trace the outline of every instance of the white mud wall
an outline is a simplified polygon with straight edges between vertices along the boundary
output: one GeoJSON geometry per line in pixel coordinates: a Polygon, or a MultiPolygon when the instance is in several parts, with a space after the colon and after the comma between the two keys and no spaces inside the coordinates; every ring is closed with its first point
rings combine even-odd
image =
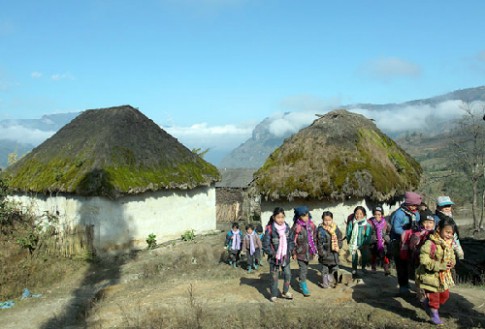
{"type": "Polygon", "coordinates": [[[216,222],[215,187],[201,187],[189,191],[177,190],[171,190],[152,192],[134,196],[127,196],[114,200],[101,197],[85,197],[70,195],[47,196],[43,195],[15,195],[8,197],[13,201],[18,203],[24,211],[28,211],[40,217],[46,214],[57,215],[61,232],[67,227],[72,227],[93,225],[94,235],[94,245],[96,252],[100,253],[133,248],[143,248],[147,246],[145,241],[149,234],[156,234],[158,243],[178,238],[187,230],[194,230],[198,234],[215,230],[216,222]]]}

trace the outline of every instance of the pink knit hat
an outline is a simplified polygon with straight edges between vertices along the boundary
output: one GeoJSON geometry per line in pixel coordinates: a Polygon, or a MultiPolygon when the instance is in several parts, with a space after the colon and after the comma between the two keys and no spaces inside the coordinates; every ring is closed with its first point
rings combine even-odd
{"type": "Polygon", "coordinates": [[[410,205],[420,205],[422,201],[422,197],[418,194],[414,192],[406,192],[405,195],[405,204],[410,205]]]}

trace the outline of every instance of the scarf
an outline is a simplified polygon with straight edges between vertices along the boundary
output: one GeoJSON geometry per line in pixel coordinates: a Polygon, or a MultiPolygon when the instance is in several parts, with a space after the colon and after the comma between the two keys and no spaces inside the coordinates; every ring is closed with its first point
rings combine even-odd
{"type": "Polygon", "coordinates": [[[255,252],[255,244],[254,240],[256,236],[254,232],[254,230],[251,234],[247,234],[249,240],[250,254],[251,255],[253,255],[255,252]]]}
{"type": "Polygon", "coordinates": [[[234,250],[240,250],[241,242],[240,233],[239,229],[235,231],[232,230],[233,236],[231,249],[234,250]]]}
{"type": "Polygon", "coordinates": [[[418,225],[416,221],[416,214],[408,209],[404,206],[401,207],[401,208],[405,214],[407,214],[411,219],[411,227],[410,227],[413,231],[417,231],[419,229],[418,225]]]}
{"type": "Polygon", "coordinates": [[[334,223],[329,224],[331,225],[326,225],[322,224],[322,227],[330,234],[331,238],[331,251],[335,252],[339,252],[338,238],[336,233],[337,225],[334,223]]]}
{"type": "Polygon", "coordinates": [[[306,222],[298,218],[297,223],[299,225],[307,231],[307,236],[309,247],[309,251],[311,255],[316,255],[317,253],[317,249],[313,238],[312,223],[310,219],[306,222]]]}
{"type": "Polygon", "coordinates": [[[286,226],[286,222],[281,225],[280,225],[275,222],[274,225],[279,236],[279,244],[278,249],[276,253],[276,260],[282,261],[287,254],[287,242],[286,231],[287,227],[286,226]]]}
{"type": "Polygon", "coordinates": [[[372,218],[372,222],[376,232],[377,238],[377,250],[380,252],[384,251],[384,245],[383,232],[386,227],[387,223],[385,219],[383,218],[382,217],[381,221],[377,221],[376,218],[372,218]]]}
{"type": "MultiPolygon", "coordinates": [[[[438,246],[440,246],[443,250],[443,259],[440,261],[443,263],[450,263],[455,261],[455,256],[453,250],[453,240],[445,241],[437,231],[429,236],[430,240],[438,246]]],[[[440,284],[442,289],[446,290],[454,286],[454,283],[451,271],[452,270],[448,269],[443,271],[439,271],[439,276],[440,284]]]]}
{"type": "Polygon", "coordinates": [[[365,226],[367,222],[365,218],[364,218],[359,221],[357,221],[354,216],[354,218],[352,221],[353,225],[352,229],[351,238],[349,244],[349,250],[351,254],[355,254],[357,252],[358,246],[358,236],[359,226],[365,226]]]}

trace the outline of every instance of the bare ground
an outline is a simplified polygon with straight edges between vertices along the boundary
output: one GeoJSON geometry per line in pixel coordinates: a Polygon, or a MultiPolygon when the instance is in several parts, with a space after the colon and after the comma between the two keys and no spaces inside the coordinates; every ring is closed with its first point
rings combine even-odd
{"type": "MultiPolygon", "coordinates": [[[[18,301],[14,309],[0,310],[0,323],[2,328],[223,328],[305,328],[309,327],[358,328],[426,328],[431,326],[427,321],[427,316],[413,297],[405,299],[396,296],[396,280],[395,276],[385,277],[381,271],[375,274],[369,274],[360,281],[340,285],[335,289],[323,290],[316,285],[319,279],[317,262],[312,262],[309,274],[311,297],[303,297],[299,292],[297,278],[298,272],[296,264],[292,263],[294,301],[278,300],[275,304],[269,301],[269,277],[267,263],[259,271],[249,274],[241,268],[233,269],[220,261],[223,257],[223,234],[200,237],[194,242],[175,242],[151,251],[145,251],[113,260],[88,264],[75,275],[65,279],[43,293],[43,298],[18,301]]],[[[485,328],[485,288],[461,285],[452,289],[451,300],[441,309],[447,328],[485,328]]]]}

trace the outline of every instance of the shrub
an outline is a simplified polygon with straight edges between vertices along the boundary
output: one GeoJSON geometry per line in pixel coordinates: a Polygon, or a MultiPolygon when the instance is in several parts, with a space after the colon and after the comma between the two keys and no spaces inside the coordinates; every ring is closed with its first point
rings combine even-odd
{"type": "Polygon", "coordinates": [[[147,245],[149,246],[146,248],[150,250],[153,249],[157,246],[156,235],[152,233],[153,234],[149,234],[147,239],[146,240],[147,245]]]}
{"type": "Polygon", "coordinates": [[[193,241],[195,239],[196,235],[195,236],[195,232],[192,228],[192,230],[188,230],[183,233],[181,237],[182,241],[193,241]]]}

